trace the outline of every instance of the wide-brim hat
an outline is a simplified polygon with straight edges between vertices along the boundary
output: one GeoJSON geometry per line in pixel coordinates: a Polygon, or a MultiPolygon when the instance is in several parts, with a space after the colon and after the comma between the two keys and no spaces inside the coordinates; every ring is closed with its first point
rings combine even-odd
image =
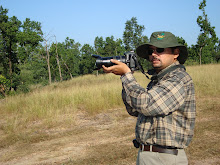
{"type": "Polygon", "coordinates": [[[136,51],[137,55],[148,60],[149,60],[149,56],[148,52],[149,46],[154,46],[158,48],[170,48],[175,47],[179,48],[180,52],[178,58],[177,58],[180,63],[180,64],[184,64],[188,56],[188,52],[186,47],[183,45],[178,43],[177,38],[172,33],[163,31],[158,31],[160,32],[156,32],[152,33],[151,37],[150,38],[150,42],[144,44],[137,47],[136,51]]]}

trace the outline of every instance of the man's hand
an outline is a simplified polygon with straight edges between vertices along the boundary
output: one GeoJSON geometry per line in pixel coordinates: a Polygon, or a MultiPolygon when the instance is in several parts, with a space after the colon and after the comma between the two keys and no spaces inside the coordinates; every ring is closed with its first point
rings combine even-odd
{"type": "Polygon", "coordinates": [[[111,59],[111,62],[117,64],[110,67],[105,67],[104,65],[102,66],[105,73],[112,73],[116,75],[124,75],[124,74],[132,71],[130,69],[126,64],[114,59],[111,59]]]}

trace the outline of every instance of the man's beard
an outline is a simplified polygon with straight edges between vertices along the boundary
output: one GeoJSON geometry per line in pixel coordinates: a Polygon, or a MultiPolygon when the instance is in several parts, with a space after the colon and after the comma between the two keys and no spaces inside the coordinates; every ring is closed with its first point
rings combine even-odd
{"type": "Polygon", "coordinates": [[[162,65],[162,64],[161,60],[157,58],[153,58],[150,62],[151,62],[152,66],[156,69],[161,67],[162,65]],[[155,62],[157,63],[154,63],[155,62]]]}

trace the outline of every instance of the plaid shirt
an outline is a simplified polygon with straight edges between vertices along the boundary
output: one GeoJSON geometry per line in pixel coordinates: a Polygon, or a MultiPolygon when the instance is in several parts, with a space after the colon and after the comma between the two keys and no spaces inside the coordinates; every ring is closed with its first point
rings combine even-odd
{"type": "Polygon", "coordinates": [[[123,88],[122,93],[122,98],[129,114],[137,117],[136,129],[135,130],[136,138],[140,143],[144,144],[148,144],[159,145],[169,147],[186,148],[191,141],[193,136],[194,130],[196,112],[195,95],[194,86],[191,78],[184,68],[177,68],[166,73],[168,69],[174,66],[182,66],[177,62],[166,68],[159,73],[152,76],[151,81],[148,85],[147,89],[142,88],[137,82],[133,76],[132,73],[128,73],[122,76],[121,79],[123,88]]]}

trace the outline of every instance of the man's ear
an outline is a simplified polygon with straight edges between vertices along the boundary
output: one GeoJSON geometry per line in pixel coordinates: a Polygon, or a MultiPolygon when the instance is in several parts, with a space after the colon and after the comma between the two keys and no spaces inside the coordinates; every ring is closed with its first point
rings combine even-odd
{"type": "Polygon", "coordinates": [[[180,52],[179,48],[175,48],[174,51],[174,55],[176,55],[180,53],[180,52]]]}
{"type": "Polygon", "coordinates": [[[173,53],[175,57],[175,59],[177,59],[179,55],[180,51],[179,48],[175,48],[173,52],[173,53]]]}

